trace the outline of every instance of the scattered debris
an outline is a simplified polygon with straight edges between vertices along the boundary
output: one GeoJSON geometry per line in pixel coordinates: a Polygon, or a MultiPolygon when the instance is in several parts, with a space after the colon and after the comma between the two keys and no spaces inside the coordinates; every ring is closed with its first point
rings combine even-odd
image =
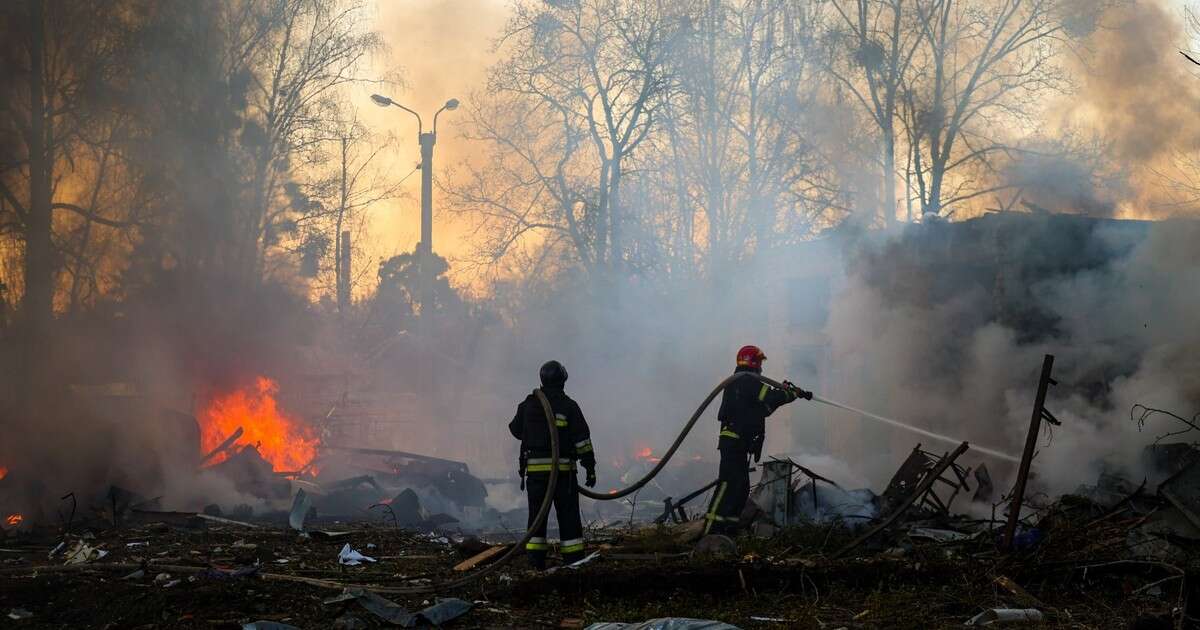
{"type": "Polygon", "coordinates": [[[493,560],[509,548],[509,545],[498,545],[486,549],[465,560],[454,566],[454,571],[467,571],[493,560]]]}
{"type": "Polygon", "coordinates": [[[306,518],[312,506],[312,500],[303,488],[297,490],[289,515],[289,524],[292,529],[298,531],[303,532],[306,518]]]}
{"type": "Polygon", "coordinates": [[[810,481],[795,492],[793,512],[806,522],[824,525],[837,523],[853,526],[858,526],[875,518],[878,513],[876,494],[868,489],[847,490],[835,485],[820,483],[815,479],[810,481]]]}
{"type": "Polygon", "coordinates": [[[577,569],[591,562],[600,556],[600,551],[595,551],[579,560],[569,564],[553,567],[543,572],[546,574],[552,574],[560,570],[569,569],[577,569]]]}
{"type": "Polygon", "coordinates": [[[1200,528],[1200,459],[1193,458],[1191,462],[1160,484],[1158,492],[1180,511],[1193,525],[1200,528]]]}
{"type": "MultiPolygon", "coordinates": [[[[354,533],[353,532],[347,531],[332,531],[315,530],[308,532],[313,539],[330,540],[334,540],[350,536],[354,533]]],[[[368,544],[368,549],[373,548],[374,544],[368,544]]]]}
{"type": "Polygon", "coordinates": [[[359,565],[363,562],[369,562],[373,563],[377,561],[375,558],[364,555],[352,549],[349,543],[346,543],[339,553],[338,558],[339,563],[346,566],[355,566],[359,565]]]}
{"type": "Polygon", "coordinates": [[[990,472],[985,462],[981,462],[975,469],[973,475],[976,482],[976,491],[972,498],[972,502],[983,504],[991,504],[995,495],[995,489],[990,472]]]}
{"type": "Polygon", "coordinates": [[[908,534],[909,538],[921,538],[940,543],[957,542],[973,539],[974,535],[951,530],[919,527],[909,529],[908,534]]]}
{"type": "MultiPolygon", "coordinates": [[[[896,522],[903,514],[919,500],[927,500],[928,494],[935,482],[941,480],[941,474],[954,463],[957,458],[968,449],[968,444],[964,442],[952,452],[945,455],[934,465],[915,477],[920,479],[907,497],[894,505],[886,517],[880,522],[835,553],[834,557],[840,557],[896,522]]],[[[922,452],[914,448],[914,452],[908,461],[912,461],[915,455],[922,452]]],[[[903,483],[904,487],[909,487],[907,483],[903,483]]],[[[949,505],[948,501],[943,505],[949,505]]],[[[902,473],[898,472],[897,477],[902,473]]]]}
{"type": "Polygon", "coordinates": [[[718,484],[718,479],[713,481],[681,498],[677,500],[673,500],[669,495],[664,501],[664,510],[662,514],[655,519],[655,523],[661,524],[666,522],[669,519],[676,523],[680,523],[687,522],[691,520],[685,509],[685,505],[691,501],[707,492],[718,484]]]}
{"type": "Polygon", "coordinates": [[[993,582],[1009,593],[1018,604],[1030,608],[1046,608],[1046,605],[1037,598],[1033,596],[1017,583],[1005,576],[997,576],[993,582]]]}
{"type": "Polygon", "coordinates": [[[388,504],[393,512],[395,521],[399,527],[417,528],[424,524],[427,516],[421,506],[420,500],[416,493],[411,488],[407,488],[394,497],[388,504]]]}
{"type": "Polygon", "coordinates": [[[261,620],[250,623],[241,625],[243,630],[301,630],[300,628],[284,623],[266,620],[261,620]]]}
{"type": "MultiPolygon", "coordinates": [[[[595,550],[581,562],[538,573],[526,572],[518,553],[514,566],[481,577],[472,627],[529,627],[561,624],[564,619],[545,616],[546,605],[585,594],[590,608],[566,617],[573,628],[613,607],[612,597],[621,597],[621,616],[648,618],[663,614],[659,603],[667,597],[693,620],[667,618],[620,628],[654,628],[656,623],[718,623],[736,602],[737,618],[750,626],[851,628],[886,622],[911,628],[934,616],[960,624],[978,611],[1033,610],[1050,619],[1091,627],[1124,627],[1137,618],[1177,619],[1180,598],[1187,600],[1193,580],[1188,572],[1200,550],[1200,529],[1151,482],[1133,484],[1110,470],[1076,494],[1050,499],[1032,494],[1014,537],[1014,554],[997,553],[1001,515],[974,504],[971,516],[948,514],[919,491],[928,482],[944,506],[952,499],[957,478],[948,455],[920,471],[907,499],[881,513],[882,497],[868,489],[850,490],[786,459],[764,481],[791,489],[787,508],[768,490],[756,495],[772,501],[747,509],[752,531],[768,537],[708,538],[696,548],[691,543],[703,532],[704,520],[672,523],[688,513],[676,504],[658,525],[594,524],[586,537],[595,550]],[[732,586],[727,597],[715,598],[702,586],[717,578],[732,586]],[[870,537],[843,561],[833,555],[866,533],[870,537]],[[922,590],[932,586],[948,596],[930,599],[922,590]],[[1094,601],[1120,602],[1120,607],[1095,607],[1094,601]],[[763,598],[765,592],[782,592],[782,598],[763,598]]],[[[511,549],[512,531],[476,531],[475,538],[435,529],[399,531],[389,522],[346,521],[304,510],[306,534],[297,539],[287,511],[245,506],[224,511],[250,520],[227,524],[190,513],[124,508],[118,500],[119,526],[104,512],[85,507],[66,540],[57,528],[29,529],[6,538],[0,554],[0,586],[9,607],[22,606],[50,626],[62,622],[56,610],[41,611],[29,588],[8,588],[14,581],[61,580],[75,592],[125,601],[135,592],[156,597],[196,597],[195,620],[228,625],[231,618],[211,608],[232,598],[243,614],[269,616],[260,622],[355,629],[395,624],[399,627],[463,613],[466,602],[409,599],[413,586],[430,588],[440,595],[462,595],[451,583],[491,564],[511,549]],[[304,608],[316,588],[344,594],[342,607],[304,608]],[[75,555],[93,560],[64,566],[75,555]],[[299,610],[289,618],[269,613],[299,610]]],[[[138,612],[135,627],[172,622],[138,612]]],[[[302,488],[317,505],[320,486],[302,488]]],[[[373,486],[364,478],[353,487],[364,493],[373,486]]],[[[298,491],[283,507],[296,506],[298,491]]],[[[998,623],[985,615],[977,623],[998,623]]],[[[222,518],[214,507],[207,516],[222,518]]]]}
{"type": "Polygon", "coordinates": [[[898,510],[914,509],[929,516],[948,516],[952,502],[959,492],[968,491],[967,477],[970,471],[954,463],[955,457],[946,465],[942,465],[944,456],[922,450],[918,443],[896,472],[880,498],[880,513],[890,514],[898,510]],[[951,493],[944,498],[938,494],[937,489],[947,489],[951,493]],[[955,479],[947,479],[943,474],[948,469],[955,479]],[[915,488],[924,488],[919,492],[915,492],[915,488]]]}
{"type": "Polygon", "coordinates": [[[963,625],[970,626],[988,626],[1021,623],[1041,623],[1044,619],[1043,613],[1036,609],[1007,609],[997,608],[983,611],[969,620],[963,625]]]}
{"type": "Polygon", "coordinates": [[[253,577],[258,574],[260,567],[256,566],[248,566],[230,570],[214,567],[210,567],[198,575],[205,578],[216,580],[223,580],[253,577]]]}
{"type": "Polygon", "coordinates": [[[455,598],[445,598],[439,600],[433,605],[421,610],[417,615],[418,619],[436,626],[440,626],[465,614],[471,610],[473,603],[455,598]]]}
{"type": "Polygon", "coordinates": [[[649,620],[641,623],[614,623],[610,622],[590,624],[584,630],[740,630],[735,626],[717,621],[673,617],[675,618],[662,618],[649,620]]]}
{"type": "Polygon", "coordinates": [[[409,613],[406,609],[374,592],[361,588],[347,588],[339,595],[322,601],[327,605],[353,601],[377,617],[392,625],[409,628],[416,627],[422,623],[440,625],[457,618],[469,611],[474,604],[463,600],[454,598],[443,599],[415,614],[409,613]]]}
{"type": "Polygon", "coordinates": [[[66,551],[64,565],[75,565],[93,562],[105,557],[108,553],[107,551],[94,547],[81,539],[75,541],[71,547],[66,551]]]}
{"type": "Polygon", "coordinates": [[[243,427],[238,427],[233,433],[214,449],[202,457],[197,466],[198,468],[202,467],[208,462],[214,458],[230,449],[244,433],[243,427]]]}
{"type": "Polygon", "coordinates": [[[738,548],[735,542],[727,536],[716,534],[709,534],[700,539],[696,546],[695,551],[698,556],[721,557],[729,557],[736,556],[738,552],[738,548]]]}

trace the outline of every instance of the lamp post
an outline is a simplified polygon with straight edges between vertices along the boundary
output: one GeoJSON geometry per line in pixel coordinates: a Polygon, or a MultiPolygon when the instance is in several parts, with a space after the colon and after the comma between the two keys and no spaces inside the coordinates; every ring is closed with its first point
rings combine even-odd
{"type": "Polygon", "coordinates": [[[422,316],[427,308],[433,308],[432,219],[432,194],[433,152],[436,141],[438,115],[444,111],[454,111],[460,103],[457,99],[450,99],[435,113],[431,132],[424,132],[421,117],[417,112],[394,101],[390,98],[379,94],[371,94],[371,100],[381,107],[395,106],[413,115],[418,121],[418,137],[421,160],[419,166],[422,172],[421,185],[421,239],[417,247],[418,260],[420,265],[419,288],[419,297],[422,316]]]}

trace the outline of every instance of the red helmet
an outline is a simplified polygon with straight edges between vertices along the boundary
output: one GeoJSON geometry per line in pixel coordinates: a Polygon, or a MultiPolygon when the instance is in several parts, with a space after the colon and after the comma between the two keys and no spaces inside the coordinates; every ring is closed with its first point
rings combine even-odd
{"type": "Polygon", "coordinates": [[[757,346],[751,345],[745,345],[737,352],[736,359],[737,366],[746,367],[757,370],[761,370],[763,361],[767,359],[766,355],[757,346]]]}

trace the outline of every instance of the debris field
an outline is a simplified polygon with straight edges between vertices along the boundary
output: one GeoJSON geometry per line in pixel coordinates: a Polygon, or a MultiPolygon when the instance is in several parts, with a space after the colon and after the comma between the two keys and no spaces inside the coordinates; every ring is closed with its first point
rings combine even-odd
{"type": "Polygon", "coordinates": [[[1200,536],[1191,505],[1200,501],[1191,480],[1200,459],[1187,447],[1173,450],[1180,469],[1155,488],[1110,475],[1045,505],[1028,502],[1010,549],[1003,549],[1004,516],[972,517],[954,511],[956,497],[969,497],[964,512],[977,513],[987,504],[979,478],[954,463],[951,452],[939,456],[916,448],[882,494],[846,491],[788,460],[768,461],[743,518],[746,534],[729,544],[694,544],[704,524],[681,503],[666,503],[660,519],[591,525],[587,559],[576,565],[531,572],[521,556],[474,582],[440,588],[501,558],[516,532],[466,534],[456,523],[405,525],[385,515],[351,521],[317,516],[303,490],[294,497],[292,513],[263,514],[243,520],[210,514],[158,511],[114,504],[116,511],[95,508],[58,525],[17,523],[0,533],[0,607],[8,627],[187,628],[253,627],[346,628],[446,626],[466,628],[587,627],[594,624],[680,617],[717,620],[740,628],[909,628],[954,627],[1013,614],[1029,615],[1031,628],[1160,628],[1193,627],[1196,567],[1190,556],[1200,536]],[[865,493],[878,514],[869,518],[838,517],[837,497],[865,493]],[[425,586],[426,593],[399,592],[425,586]],[[782,504],[783,515],[767,510],[782,504]]]}

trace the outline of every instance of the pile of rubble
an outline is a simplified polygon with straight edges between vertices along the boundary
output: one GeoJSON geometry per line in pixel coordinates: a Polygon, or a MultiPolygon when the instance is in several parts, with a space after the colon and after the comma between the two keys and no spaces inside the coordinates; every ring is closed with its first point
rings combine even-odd
{"type": "Polygon", "coordinates": [[[313,507],[342,492],[379,496],[380,482],[370,475],[324,486],[320,495],[301,487],[291,495],[291,509],[272,514],[163,512],[134,494],[113,489],[106,507],[63,514],[59,526],[21,524],[0,530],[0,611],[13,627],[147,627],[357,628],[453,623],[464,627],[615,627],[610,622],[658,619],[650,628],[803,627],[820,628],[918,628],[1039,622],[1044,627],[1190,627],[1196,618],[1192,556],[1200,547],[1200,455],[1188,445],[1168,445],[1146,451],[1164,473],[1162,481],[1134,483],[1111,474],[1054,501],[1027,500],[1010,543],[1005,549],[1006,497],[995,497],[986,468],[966,469],[955,463],[962,450],[938,455],[916,447],[882,492],[846,488],[788,459],[768,460],[743,516],[748,534],[729,544],[695,543],[702,528],[702,495],[667,500],[657,523],[592,525],[586,561],[542,573],[530,571],[521,557],[477,581],[444,589],[440,586],[498,561],[520,533],[500,530],[476,538],[422,510],[417,494],[407,489],[371,512],[373,519],[343,520],[313,507]],[[722,620],[705,626],[679,617],[722,620]],[[413,595],[411,587],[426,587],[433,592],[413,595]]]}

